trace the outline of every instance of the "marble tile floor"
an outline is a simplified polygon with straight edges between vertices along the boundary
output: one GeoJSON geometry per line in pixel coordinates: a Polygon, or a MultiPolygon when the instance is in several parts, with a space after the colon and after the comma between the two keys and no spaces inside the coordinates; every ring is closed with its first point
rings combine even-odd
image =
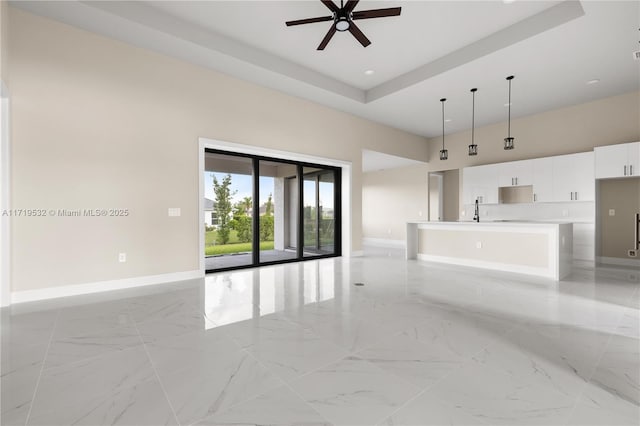
{"type": "Polygon", "coordinates": [[[400,250],[367,248],[364,257],[327,259],[208,275],[205,279],[13,306],[0,310],[0,425],[524,425],[640,425],[640,270],[577,265],[571,277],[559,283],[512,274],[404,260],[400,250]]]}

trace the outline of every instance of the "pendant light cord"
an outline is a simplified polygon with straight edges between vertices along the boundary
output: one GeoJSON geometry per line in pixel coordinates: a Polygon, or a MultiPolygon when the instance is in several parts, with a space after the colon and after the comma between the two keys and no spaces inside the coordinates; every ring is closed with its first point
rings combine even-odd
{"type": "Polygon", "coordinates": [[[511,80],[509,80],[509,101],[508,120],[508,137],[510,137],[510,120],[511,102],[511,80]]]}
{"type": "Polygon", "coordinates": [[[511,107],[511,80],[515,77],[511,76],[509,77],[507,77],[507,78],[509,82],[509,95],[508,122],[508,135],[509,139],[511,137],[510,132],[510,127],[511,107]]]}
{"type": "Polygon", "coordinates": [[[474,133],[475,113],[475,89],[473,89],[472,92],[472,144],[474,144],[474,133]]]}
{"type": "Polygon", "coordinates": [[[442,98],[444,99],[441,99],[442,107],[442,147],[443,151],[445,147],[445,126],[444,107],[444,103],[446,100],[446,98],[442,98]]]}

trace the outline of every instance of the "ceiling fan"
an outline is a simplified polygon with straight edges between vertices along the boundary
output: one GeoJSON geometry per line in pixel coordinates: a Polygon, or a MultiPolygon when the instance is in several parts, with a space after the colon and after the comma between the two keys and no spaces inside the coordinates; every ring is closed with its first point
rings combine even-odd
{"type": "Polygon", "coordinates": [[[342,0],[339,8],[332,0],[320,0],[333,14],[330,16],[318,17],[285,22],[287,26],[292,26],[319,22],[334,21],[331,27],[316,50],[324,50],[336,31],[342,32],[348,31],[361,43],[363,47],[367,47],[371,42],[356,25],[353,20],[377,18],[392,16],[399,16],[401,12],[401,7],[368,10],[364,11],[353,11],[360,0],[348,0],[345,5],[342,0]]]}

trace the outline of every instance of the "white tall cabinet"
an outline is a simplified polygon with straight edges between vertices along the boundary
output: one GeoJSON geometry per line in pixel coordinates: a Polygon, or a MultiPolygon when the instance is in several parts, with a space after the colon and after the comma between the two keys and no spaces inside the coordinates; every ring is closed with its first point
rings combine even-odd
{"type": "Polygon", "coordinates": [[[621,144],[598,147],[594,148],[595,156],[595,175],[596,179],[614,178],[622,177],[640,176],[640,142],[621,144]]]}

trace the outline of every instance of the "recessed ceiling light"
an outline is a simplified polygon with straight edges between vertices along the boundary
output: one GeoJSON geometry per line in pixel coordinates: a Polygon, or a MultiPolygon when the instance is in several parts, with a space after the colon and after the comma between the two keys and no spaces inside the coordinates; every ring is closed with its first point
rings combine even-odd
{"type": "Polygon", "coordinates": [[[374,73],[374,71],[372,70],[367,70],[363,73],[366,75],[373,75],[374,73]]]}
{"type": "Polygon", "coordinates": [[[593,79],[586,82],[587,85],[591,85],[599,83],[601,81],[598,79],[593,79]]]}

